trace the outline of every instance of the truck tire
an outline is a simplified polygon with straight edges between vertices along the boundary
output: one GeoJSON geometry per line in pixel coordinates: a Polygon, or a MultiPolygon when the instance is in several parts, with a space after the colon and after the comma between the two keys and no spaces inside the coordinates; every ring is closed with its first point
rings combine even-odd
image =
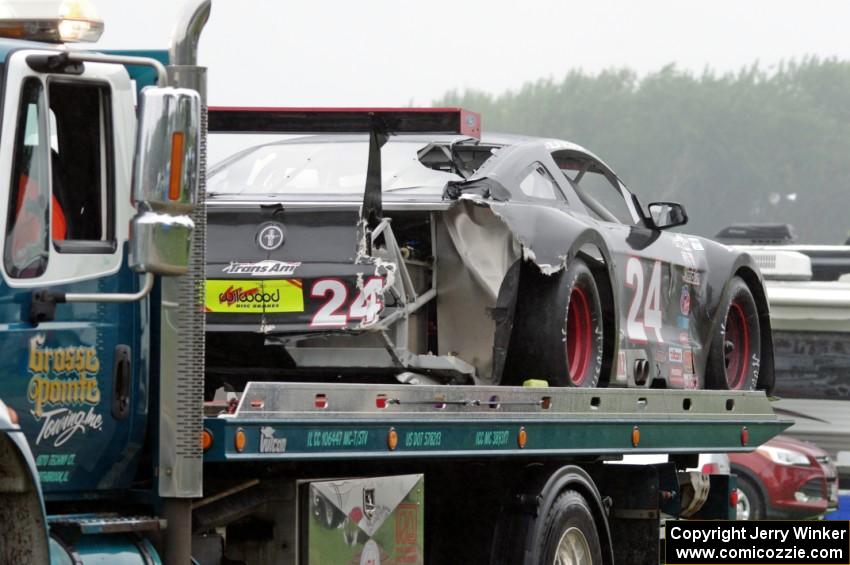
{"type": "Polygon", "coordinates": [[[718,309],[718,319],[724,322],[717,325],[717,329],[713,337],[707,365],[706,378],[706,387],[710,389],[731,390],[755,390],[757,384],[761,354],[761,341],[759,315],[754,297],[745,282],[736,275],[730,282],[729,298],[718,309]]]}
{"type": "Polygon", "coordinates": [[[585,498],[577,491],[567,490],[557,498],[550,509],[543,526],[543,542],[540,565],[598,565],[602,563],[602,551],[591,510],[585,498]]]}
{"type": "Polygon", "coordinates": [[[520,384],[527,379],[546,380],[551,386],[594,387],[599,383],[603,360],[603,317],[600,296],[594,277],[584,260],[576,256],[565,271],[551,277],[534,273],[526,273],[527,279],[521,288],[514,334],[511,342],[513,363],[510,371],[513,375],[512,384],[520,384]]]}

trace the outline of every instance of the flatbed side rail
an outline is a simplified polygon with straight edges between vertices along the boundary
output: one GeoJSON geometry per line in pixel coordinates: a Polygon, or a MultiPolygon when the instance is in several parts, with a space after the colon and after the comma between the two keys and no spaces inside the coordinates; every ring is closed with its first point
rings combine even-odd
{"type": "Polygon", "coordinates": [[[750,451],[794,423],[776,416],[764,392],[684,391],[620,389],[582,389],[452,386],[370,385],[250,382],[233,412],[210,406],[204,425],[214,441],[204,456],[207,461],[252,460],[308,460],[358,458],[533,456],[599,456],[632,453],[682,453],[750,451]]]}

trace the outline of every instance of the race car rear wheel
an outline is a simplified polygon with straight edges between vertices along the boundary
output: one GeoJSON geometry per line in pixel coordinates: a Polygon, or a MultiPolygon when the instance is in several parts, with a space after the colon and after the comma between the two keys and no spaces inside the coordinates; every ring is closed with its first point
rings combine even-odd
{"type": "Polygon", "coordinates": [[[566,304],[560,310],[565,313],[562,326],[563,356],[556,356],[559,367],[556,373],[555,383],[560,386],[593,387],[598,384],[601,371],[603,354],[603,321],[600,297],[594,278],[590,270],[582,259],[576,257],[562,276],[560,296],[564,296],[566,304]]]}
{"type": "Polygon", "coordinates": [[[718,314],[723,316],[723,321],[714,337],[709,355],[708,370],[706,376],[707,388],[729,390],[755,390],[757,381],[761,354],[760,347],[761,341],[758,311],[753,295],[744,281],[736,276],[731,280],[729,297],[723,307],[718,310],[718,314]]]}
{"type": "Polygon", "coordinates": [[[595,387],[599,381],[603,360],[603,317],[599,291],[593,275],[584,260],[578,257],[571,260],[567,270],[553,277],[530,272],[522,287],[511,344],[511,363],[509,384],[519,384],[528,379],[545,380],[552,386],[595,387]]]}
{"type": "Polygon", "coordinates": [[[585,380],[589,378],[588,371],[593,353],[594,326],[592,322],[591,307],[586,291],[578,285],[571,289],[567,310],[566,326],[565,331],[566,338],[567,362],[570,381],[573,386],[582,386],[585,380]]]}

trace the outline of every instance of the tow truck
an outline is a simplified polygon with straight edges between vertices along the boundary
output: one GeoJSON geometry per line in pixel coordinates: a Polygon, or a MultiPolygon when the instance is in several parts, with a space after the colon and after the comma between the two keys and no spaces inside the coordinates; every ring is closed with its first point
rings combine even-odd
{"type": "Polygon", "coordinates": [[[735,506],[729,477],[679,472],[693,465],[695,454],[754,449],[789,424],[775,415],[764,392],[248,381],[243,390],[228,391],[204,403],[204,296],[206,128],[206,69],[197,65],[197,44],[211,8],[210,0],[194,1],[179,18],[169,52],[97,53],[69,47],[69,43],[97,38],[103,22],[85,13],[87,4],[9,2],[0,24],[3,87],[0,168],[5,171],[0,209],[3,258],[0,302],[2,306],[0,439],[0,560],[7,563],[505,563],[658,563],[660,516],[730,517],[735,506]],[[670,453],[668,464],[614,466],[603,463],[629,453],[670,453]]]}

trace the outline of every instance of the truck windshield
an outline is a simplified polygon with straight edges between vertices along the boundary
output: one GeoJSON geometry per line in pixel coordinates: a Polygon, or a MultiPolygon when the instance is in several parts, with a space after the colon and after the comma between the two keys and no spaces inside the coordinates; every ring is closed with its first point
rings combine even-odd
{"type": "MultiPolygon", "coordinates": [[[[364,136],[352,136],[350,140],[317,141],[291,140],[254,147],[233,155],[211,169],[206,190],[211,194],[289,194],[362,194],[366,180],[368,149],[368,138],[364,136]]],[[[418,152],[428,145],[427,142],[392,138],[382,149],[381,158],[383,188],[385,192],[402,191],[412,194],[441,195],[447,180],[463,180],[459,175],[426,167],[420,160],[418,152]]]]}

